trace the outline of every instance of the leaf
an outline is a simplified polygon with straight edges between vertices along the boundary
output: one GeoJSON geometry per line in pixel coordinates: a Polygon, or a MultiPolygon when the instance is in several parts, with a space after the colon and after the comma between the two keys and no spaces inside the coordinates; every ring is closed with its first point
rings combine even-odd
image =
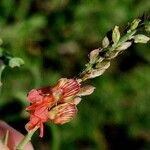
{"type": "Polygon", "coordinates": [[[119,41],[120,37],[119,27],[117,26],[115,26],[112,33],[112,39],[114,43],[117,43],[119,41]]]}
{"type": "Polygon", "coordinates": [[[107,48],[110,42],[109,41],[108,37],[106,36],[105,36],[102,42],[102,46],[103,48],[107,48]]]}
{"type": "Polygon", "coordinates": [[[13,58],[9,60],[9,65],[11,68],[18,67],[19,67],[24,64],[24,63],[23,59],[16,57],[13,58]]]}
{"type": "Polygon", "coordinates": [[[150,39],[149,37],[142,34],[137,34],[139,35],[135,35],[134,38],[134,42],[137,43],[147,43],[150,39]]]}
{"type": "Polygon", "coordinates": [[[121,51],[126,49],[131,46],[132,42],[126,42],[124,43],[117,48],[116,50],[121,51]]]}

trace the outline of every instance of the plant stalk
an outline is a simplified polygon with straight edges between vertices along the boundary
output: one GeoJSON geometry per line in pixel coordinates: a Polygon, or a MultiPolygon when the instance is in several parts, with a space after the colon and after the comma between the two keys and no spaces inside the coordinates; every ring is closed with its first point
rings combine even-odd
{"type": "Polygon", "coordinates": [[[31,138],[35,132],[38,128],[36,126],[35,128],[28,132],[26,136],[22,139],[20,143],[17,145],[16,150],[23,150],[25,146],[31,139],[31,138]]]}

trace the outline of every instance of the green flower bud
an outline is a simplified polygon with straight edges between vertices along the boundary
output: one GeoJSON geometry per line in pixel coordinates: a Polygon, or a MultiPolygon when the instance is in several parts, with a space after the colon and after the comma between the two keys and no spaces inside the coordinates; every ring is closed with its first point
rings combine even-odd
{"type": "Polygon", "coordinates": [[[134,19],[132,23],[131,24],[130,30],[134,30],[135,29],[138,27],[139,23],[141,20],[139,19],[134,19]]]}
{"type": "Polygon", "coordinates": [[[131,46],[132,42],[125,42],[117,48],[116,49],[116,50],[121,51],[126,49],[131,46]]]}
{"type": "Polygon", "coordinates": [[[102,46],[103,48],[107,48],[109,44],[110,43],[108,38],[106,37],[108,36],[105,36],[102,42],[102,46]]]}
{"type": "Polygon", "coordinates": [[[112,39],[114,43],[117,43],[119,41],[120,37],[119,27],[117,26],[115,26],[112,33],[112,39]]]}
{"type": "Polygon", "coordinates": [[[140,34],[136,35],[134,37],[134,42],[137,43],[147,43],[150,39],[150,38],[144,35],[140,34]]]}

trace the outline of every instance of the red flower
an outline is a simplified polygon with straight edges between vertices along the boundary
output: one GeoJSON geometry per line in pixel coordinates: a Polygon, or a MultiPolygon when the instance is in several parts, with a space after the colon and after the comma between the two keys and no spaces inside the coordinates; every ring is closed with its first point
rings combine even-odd
{"type": "Polygon", "coordinates": [[[26,128],[27,130],[31,130],[36,127],[39,128],[40,128],[40,137],[43,137],[43,123],[44,123],[52,119],[49,117],[49,112],[56,110],[58,107],[60,105],[59,110],[59,112],[55,117],[57,118],[52,118],[53,123],[58,123],[62,124],[64,123],[69,121],[72,115],[74,115],[76,111],[75,104],[64,104],[65,106],[65,116],[64,115],[60,115],[61,114],[63,113],[64,109],[61,109],[60,108],[62,108],[62,104],[60,103],[64,103],[68,102],[73,101],[73,100],[80,89],[80,85],[77,80],[62,78],[64,79],[60,79],[56,85],[57,86],[51,87],[42,88],[38,89],[34,89],[29,92],[27,97],[31,104],[30,106],[25,109],[30,112],[30,121],[27,123],[26,128]],[[63,120],[64,120],[64,118],[66,115],[66,121],[60,121],[63,120]],[[72,110],[75,110],[71,113],[69,112],[72,110]],[[67,121],[67,117],[69,118],[68,121],[67,121]],[[61,116],[62,116],[62,118],[61,120],[61,116]],[[68,112],[68,117],[67,115],[68,112]]]}
{"type": "Polygon", "coordinates": [[[52,109],[49,113],[49,118],[53,123],[58,124],[64,124],[68,122],[76,115],[77,111],[76,105],[72,103],[63,103],[65,104],[60,104],[52,109]]]}
{"type": "Polygon", "coordinates": [[[69,102],[73,99],[80,90],[80,85],[78,81],[73,79],[69,79],[64,78],[60,79],[54,88],[52,88],[52,94],[55,99],[60,103],[69,102]]]}
{"type": "Polygon", "coordinates": [[[39,99],[38,101],[33,103],[28,107],[25,109],[28,110],[30,113],[30,120],[28,124],[26,126],[27,130],[31,130],[35,127],[41,128],[40,129],[40,137],[43,137],[43,123],[47,122],[48,120],[48,110],[50,106],[53,106],[54,102],[51,96],[47,96],[43,97],[43,98],[39,103],[39,99]]]}

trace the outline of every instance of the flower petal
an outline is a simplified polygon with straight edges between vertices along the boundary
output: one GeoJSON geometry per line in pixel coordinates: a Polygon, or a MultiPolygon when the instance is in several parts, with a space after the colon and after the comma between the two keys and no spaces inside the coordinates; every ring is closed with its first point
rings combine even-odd
{"type": "Polygon", "coordinates": [[[77,111],[76,105],[72,103],[63,103],[65,104],[60,104],[52,109],[53,110],[50,110],[48,114],[49,116],[49,118],[53,123],[58,124],[64,124],[68,122],[76,115],[77,111]]]}
{"type": "Polygon", "coordinates": [[[41,102],[43,97],[44,96],[40,95],[39,91],[35,89],[32,90],[28,93],[27,98],[31,103],[37,102],[41,102]]]}

